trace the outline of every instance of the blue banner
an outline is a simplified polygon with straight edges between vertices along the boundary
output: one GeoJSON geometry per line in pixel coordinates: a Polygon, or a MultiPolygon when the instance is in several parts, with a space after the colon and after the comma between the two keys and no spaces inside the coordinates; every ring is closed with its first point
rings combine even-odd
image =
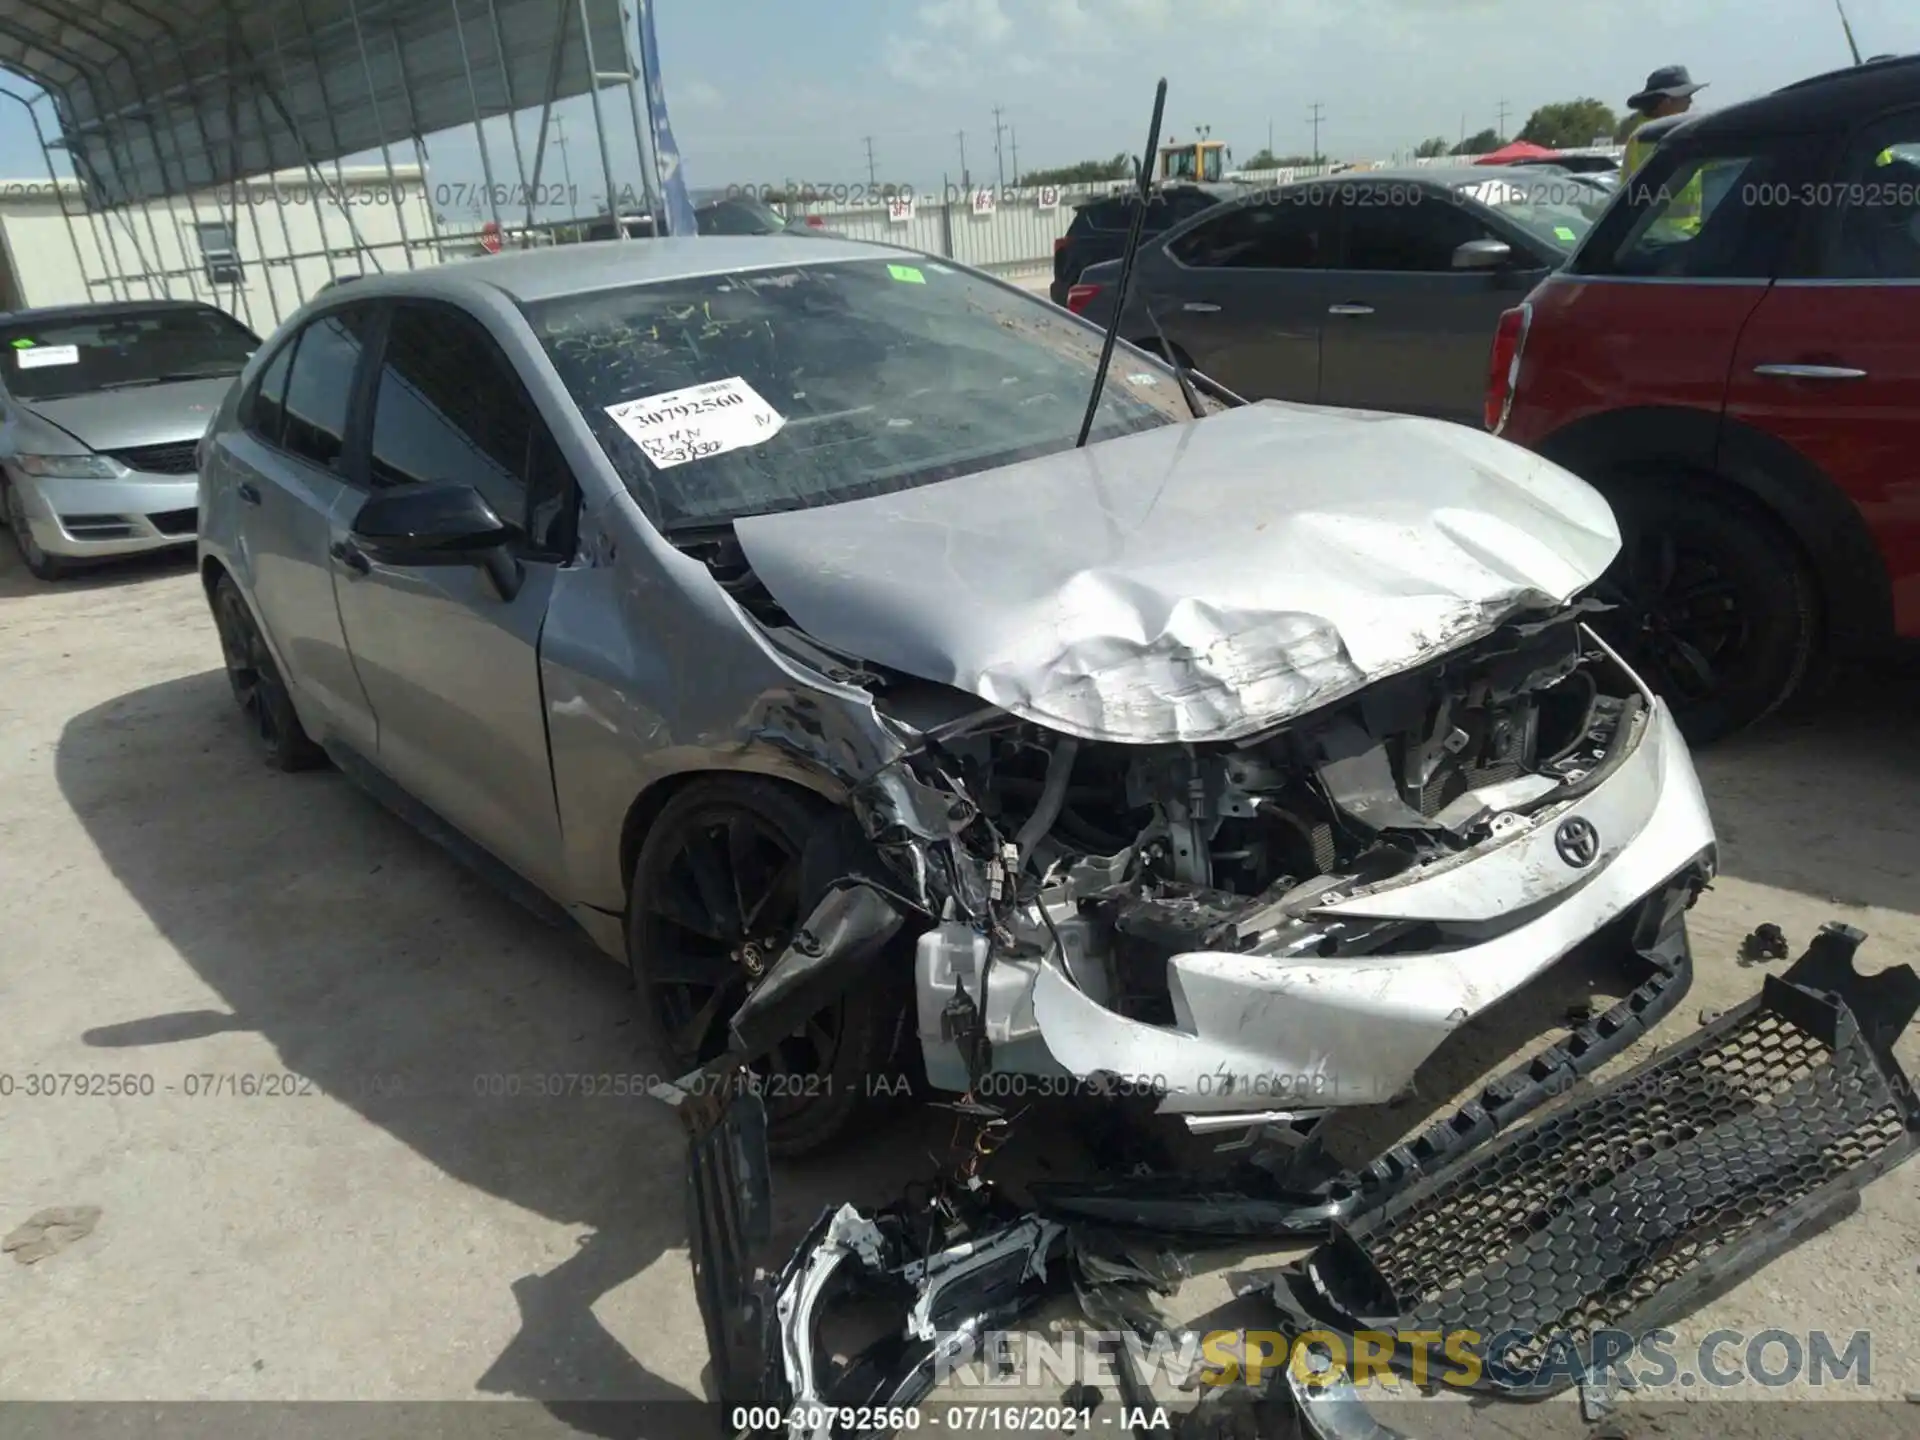
{"type": "Polygon", "coordinates": [[[697,234],[697,223],[684,176],[679,151],[672,132],[662,80],[652,0],[636,0],[639,35],[639,51],[655,160],[666,211],[665,233],[671,236],[691,236],[697,234]]]}

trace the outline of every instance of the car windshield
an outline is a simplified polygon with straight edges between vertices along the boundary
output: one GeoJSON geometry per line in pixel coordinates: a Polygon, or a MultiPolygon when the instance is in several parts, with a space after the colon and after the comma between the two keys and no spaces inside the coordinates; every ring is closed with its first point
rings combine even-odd
{"type": "Polygon", "coordinates": [[[8,392],[23,400],[46,400],[107,390],[148,386],[172,381],[237,375],[260,343],[252,333],[225,314],[209,307],[185,307],[121,312],[79,317],[67,316],[36,323],[29,318],[0,326],[0,349],[5,355],[5,379],[8,392]]]}
{"type": "MultiPolygon", "coordinates": [[[[1086,409],[1101,345],[1101,334],[1043,301],[927,259],[903,254],[898,261],[879,259],[718,274],[546,301],[526,307],[529,321],[618,474],[667,530],[701,528],[756,514],[805,508],[906,489],[1072,447],[1086,409]]],[[[1189,417],[1171,371],[1117,350],[1091,438],[1106,439],[1189,417]]]]}
{"type": "Polygon", "coordinates": [[[702,235],[751,235],[776,234],[785,230],[786,220],[768,205],[747,197],[729,197],[724,200],[700,207],[696,212],[697,232],[702,235]]]}
{"type": "Polygon", "coordinates": [[[1455,192],[1493,208],[1546,245],[1570,255],[1605,210],[1612,196],[1609,190],[1587,178],[1566,173],[1547,175],[1513,173],[1493,178],[1468,180],[1455,186],[1455,192]]]}

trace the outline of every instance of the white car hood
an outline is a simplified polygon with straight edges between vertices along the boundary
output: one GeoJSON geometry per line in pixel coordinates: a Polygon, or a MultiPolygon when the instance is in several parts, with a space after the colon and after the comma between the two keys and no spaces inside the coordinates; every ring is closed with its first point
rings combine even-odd
{"type": "Polygon", "coordinates": [[[1447,422],[1270,402],[877,498],[740,520],[735,530],[749,562],[774,599],[816,640],[880,666],[968,691],[1024,719],[1079,738],[1138,743],[1227,741],[1257,733],[1488,633],[1514,612],[1560,605],[1599,576],[1619,548],[1618,530],[1605,500],[1569,472],[1500,439],[1447,422]]]}

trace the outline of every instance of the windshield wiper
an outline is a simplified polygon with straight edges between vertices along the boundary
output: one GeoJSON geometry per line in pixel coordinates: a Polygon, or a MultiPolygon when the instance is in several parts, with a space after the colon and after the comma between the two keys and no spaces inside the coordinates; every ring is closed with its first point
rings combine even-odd
{"type": "Polygon", "coordinates": [[[1143,299],[1143,307],[1159,341],[1162,358],[1173,369],[1183,396],[1194,418],[1204,418],[1206,413],[1189,376],[1187,367],[1178,357],[1177,353],[1168,340],[1150,302],[1143,299]]]}

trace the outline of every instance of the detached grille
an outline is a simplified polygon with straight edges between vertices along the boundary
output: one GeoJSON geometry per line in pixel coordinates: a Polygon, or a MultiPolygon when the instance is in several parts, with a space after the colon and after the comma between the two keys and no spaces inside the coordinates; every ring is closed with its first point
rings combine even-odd
{"type": "Polygon", "coordinates": [[[195,439],[107,452],[129,468],[150,473],[173,475],[184,475],[195,473],[198,440],[195,439]]]}

